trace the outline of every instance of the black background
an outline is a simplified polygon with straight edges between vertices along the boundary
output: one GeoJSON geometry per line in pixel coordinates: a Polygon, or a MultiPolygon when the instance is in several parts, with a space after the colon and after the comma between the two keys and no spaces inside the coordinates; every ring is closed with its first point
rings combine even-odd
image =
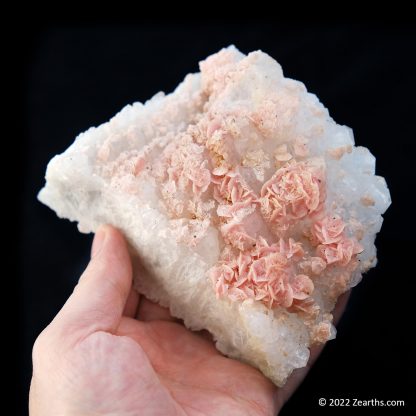
{"type": "MultiPolygon", "coordinates": [[[[377,240],[379,263],[353,292],[346,312],[340,324],[337,339],[330,342],[305,381],[284,409],[281,415],[293,415],[305,410],[319,411],[318,398],[404,399],[410,411],[410,369],[415,349],[408,333],[415,330],[413,309],[416,277],[412,264],[415,254],[414,200],[415,186],[415,73],[416,32],[413,26],[406,24],[368,23],[310,24],[300,23],[284,24],[272,21],[231,23],[217,22],[192,24],[147,21],[139,24],[51,24],[35,27],[19,52],[23,140],[19,149],[20,171],[23,175],[19,188],[19,273],[18,277],[20,310],[18,393],[18,414],[26,414],[28,391],[31,372],[31,348],[36,337],[55,315],[71,292],[88,260],[91,237],[79,234],[75,225],[57,218],[54,213],[36,200],[36,194],[43,185],[46,165],[52,156],[65,150],[79,132],[106,121],[128,103],[146,100],[160,90],[171,92],[187,73],[198,71],[198,61],[232,43],[246,53],[260,48],[279,61],[287,76],[303,81],[310,92],[317,94],[337,122],[353,127],[357,144],[368,147],[377,158],[377,173],[386,178],[391,191],[393,203],[386,214],[383,229],[377,240]]],[[[404,414],[406,409],[388,409],[390,414],[404,414]]],[[[326,408],[326,413],[336,414],[342,409],[326,408]]]]}

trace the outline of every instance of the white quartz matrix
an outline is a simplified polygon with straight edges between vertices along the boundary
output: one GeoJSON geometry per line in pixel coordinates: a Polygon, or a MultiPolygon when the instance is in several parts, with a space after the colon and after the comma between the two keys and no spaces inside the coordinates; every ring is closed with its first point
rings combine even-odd
{"type": "Polygon", "coordinates": [[[260,50],[244,56],[232,45],[200,62],[200,73],[189,74],[172,94],[159,93],[144,104],[138,102],[127,106],[108,122],[79,135],[64,153],[53,158],[48,165],[45,185],[38,198],[61,216],[77,222],[80,232],[93,232],[101,223],[109,223],[121,229],[144,268],[136,277],[136,288],[149,298],[169,307],[172,314],[183,319],[186,326],[195,330],[206,329],[212,333],[218,349],[223,353],[257,367],[278,386],[282,386],[293,370],[305,366],[309,357],[309,347],[336,337],[331,314],[338,296],[359,282],[363,272],[376,265],[375,237],[382,224],[382,215],[391,202],[385,179],[375,175],[375,159],[366,147],[355,147],[352,129],[334,122],[323,105],[300,82],[284,77],[280,65],[260,50]]]}

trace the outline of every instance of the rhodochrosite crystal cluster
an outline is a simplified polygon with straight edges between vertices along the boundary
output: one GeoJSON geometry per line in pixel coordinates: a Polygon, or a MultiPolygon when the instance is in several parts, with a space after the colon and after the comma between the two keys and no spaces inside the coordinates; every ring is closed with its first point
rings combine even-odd
{"type": "Polygon", "coordinates": [[[259,50],[246,56],[230,46],[200,63],[201,73],[188,75],[171,95],[159,93],[144,105],[136,103],[124,109],[109,122],[81,134],[68,150],[51,161],[46,172],[47,184],[38,197],[63,217],[78,221],[80,231],[93,232],[100,223],[111,223],[123,231],[144,267],[138,274],[136,285],[146,296],[166,306],[190,328],[210,330],[220,351],[257,367],[278,385],[282,385],[293,370],[307,364],[310,344],[325,342],[335,336],[331,313],[339,295],[358,283],[362,273],[377,263],[374,239],[382,224],[382,215],[391,202],[385,179],[375,175],[375,159],[365,147],[355,147],[352,131],[335,123],[315,95],[308,93],[302,83],[284,77],[278,63],[259,50]]]}

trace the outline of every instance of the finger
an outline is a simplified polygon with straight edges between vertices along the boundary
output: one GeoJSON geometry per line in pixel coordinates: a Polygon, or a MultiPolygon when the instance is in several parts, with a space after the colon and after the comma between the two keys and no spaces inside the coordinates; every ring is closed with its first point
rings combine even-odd
{"type": "Polygon", "coordinates": [[[132,268],[126,242],[120,232],[111,226],[105,225],[98,229],[95,236],[92,249],[92,258],[74,291],[54,320],[51,325],[51,329],[59,333],[64,337],[76,341],[84,338],[95,331],[114,331],[117,327],[122,315],[132,284],[132,268]]]}
{"type": "Polygon", "coordinates": [[[197,335],[208,341],[213,343],[214,341],[213,335],[208,331],[206,330],[202,330],[194,332],[197,335]]]}
{"type": "Polygon", "coordinates": [[[163,307],[153,302],[142,296],[138,308],[137,315],[137,319],[144,321],[152,321],[159,320],[175,322],[179,322],[180,320],[173,317],[171,315],[168,308],[163,307]]]}
{"type": "Polygon", "coordinates": [[[132,318],[124,317],[121,321],[115,333],[116,335],[129,337],[139,344],[146,344],[147,340],[149,337],[147,333],[147,329],[142,322],[132,318]]]}
{"type": "Polygon", "coordinates": [[[338,325],[339,321],[341,318],[346,308],[349,298],[350,298],[351,290],[349,290],[341,295],[338,299],[335,307],[333,312],[333,316],[334,326],[338,325]]]}
{"type": "Polygon", "coordinates": [[[139,293],[133,288],[131,288],[131,289],[126,302],[123,313],[123,316],[134,318],[136,316],[140,297],[139,293]]]}

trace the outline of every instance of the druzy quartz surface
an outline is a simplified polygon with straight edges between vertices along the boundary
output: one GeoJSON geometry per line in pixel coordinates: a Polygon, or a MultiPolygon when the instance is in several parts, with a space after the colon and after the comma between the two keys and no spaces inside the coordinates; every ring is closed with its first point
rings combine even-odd
{"type": "Polygon", "coordinates": [[[137,103],[126,107],[109,122],[81,134],[68,150],[51,161],[46,176],[47,184],[38,197],[61,216],[78,222],[81,231],[93,232],[100,223],[111,223],[123,231],[144,267],[138,274],[136,285],[139,291],[166,306],[191,329],[209,329],[220,351],[257,367],[278,385],[283,385],[293,369],[307,365],[310,344],[325,342],[335,336],[331,313],[339,295],[358,283],[363,273],[376,264],[375,235],[380,231],[383,214],[391,202],[385,179],[375,175],[375,159],[366,148],[355,146],[352,130],[335,122],[315,95],[308,93],[303,83],[284,77],[280,65],[265,53],[258,51],[245,55],[230,46],[200,62],[200,73],[188,75],[172,94],[159,93],[145,104],[137,103]]]}

